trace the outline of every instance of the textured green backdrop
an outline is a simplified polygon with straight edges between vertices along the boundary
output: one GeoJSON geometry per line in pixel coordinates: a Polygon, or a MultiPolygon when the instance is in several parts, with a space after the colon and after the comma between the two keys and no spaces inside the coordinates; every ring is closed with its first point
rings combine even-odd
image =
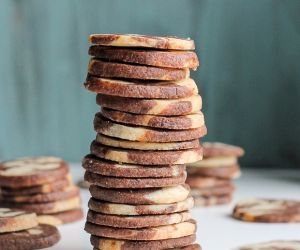
{"type": "Polygon", "coordinates": [[[195,39],[202,65],[194,75],[204,99],[204,109],[209,132],[205,140],[217,140],[241,145],[246,148],[247,153],[242,162],[249,165],[263,164],[265,166],[300,166],[300,8],[300,0],[209,0],[205,1],[195,0],[88,0],[0,0],[0,158],[4,159],[25,155],[52,154],[61,156],[73,161],[79,161],[89,148],[89,143],[94,137],[92,126],[93,115],[97,110],[93,95],[84,90],[82,86],[86,73],[88,58],[87,51],[88,47],[87,38],[90,33],[139,33],[146,34],[188,36],[195,39]]]}

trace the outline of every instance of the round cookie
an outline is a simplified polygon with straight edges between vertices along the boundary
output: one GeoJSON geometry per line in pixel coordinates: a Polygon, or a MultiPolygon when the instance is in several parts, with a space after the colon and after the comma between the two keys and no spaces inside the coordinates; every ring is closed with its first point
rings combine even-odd
{"type": "Polygon", "coordinates": [[[233,179],[239,178],[241,174],[239,165],[235,164],[230,166],[214,168],[208,167],[188,167],[187,170],[188,174],[195,175],[205,176],[218,178],[233,179]]]}
{"type": "Polygon", "coordinates": [[[186,183],[192,188],[209,188],[223,185],[228,184],[229,180],[225,179],[221,179],[212,177],[205,177],[199,176],[189,175],[186,180],[186,183]]]}
{"type": "Polygon", "coordinates": [[[200,168],[203,167],[210,168],[214,168],[225,167],[234,165],[238,164],[237,157],[233,156],[215,156],[217,157],[205,158],[203,160],[193,163],[189,164],[190,167],[196,167],[200,168]]]}
{"type": "MultiPolygon", "coordinates": [[[[87,90],[101,94],[116,97],[139,98],[162,99],[169,99],[186,98],[192,96],[196,96],[198,93],[198,89],[196,84],[194,80],[190,78],[183,79],[178,81],[153,81],[149,82],[133,80],[128,81],[116,79],[102,78],[94,76],[88,74],[84,85],[87,90]]],[[[148,101],[148,109],[151,103],[148,101]]],[[[120,99],[116,99],[120,101],[120,99]]]]}
{"type": "Polygon", "coordinates": [[[34,212],[38,214],[51,214],[70,210],[80,208],[80,196],[72,198],[58,201],[45,203],[19,203],[5,202],[1,202],[1,205],[5,207],[15,208],[34,212]]]}
{"type": "Polygon", "coordinates": [[[191,195],[194,196],[202,196],[206,197],[215,196],[219,196],[231,194],[235,190],[235,186],[231,183],[230,182],[225,184],[213,187],[205,188],[203,188],[191,189],[191,195]]]}
{"type": "Polygon", "coordinates": [[[196,113],[183,116],[164,116],[144,115],[140,115],[123,112],[118,111],[104,108],[102,108],[101,111],[102,116],[113,121],[120,123],[134,125],[142,126],[165,129],[184,130],[188,129],[199,128],[205,125],[204,119],[204,115],[200,111],[196,113]]]}
{"type": "Polygon", "coordinates": [[[237,203],[233,211],[233,217],[244,221],[253,222],[280,223],[300,222],[300,202],[295,200],[263,199],[256,198],[254,199],[244,200],[237,203]]]}
{"type": "Polygon", "coordinates": [[[71,175],[66,175],[68,176],[62,179],[57,179],[57,180],[50,183],[46,183],[41,185],[33,186],[29,187],[15,188],[2,187],[1,190],[1,194],[5,195],[6,196],[18,196],[29,195],[42,194],[54,192],[61,191],[71,184],[71,175]]]}
{"type": "Polygon", "coordinates": [[[187,199],[175,203],[167,204],[145,205],[133,205],[116,203],[112,203],[98,200],[91,198],[88,204],[89,209],[99,213],[117,215],[148,215],[167,214],[179,212],[186,211],[192,208],[194,204],[194,201],[192,197],[188,197],[187,199]]]}
{"type": "Polygon", "coordinates": [[[101,237],[105,237],[118,239],[137,240],[161,240],[174,238],[178,238],[194,234],[196,231],[196,221],[192,220],[187,221],[171,225],[160,226],[156,227],[145,228],[133,229],[119,228],[103,226],[98,225],[87,222],[85,226],[85,231],[93,235],[101,237]]]}
{"type": "Polygon", "coordinates": [[[91,195],[96,199],[116,203],[138,205],[169,204],[179,202],[187,199],[188,195],[189,197],[190,190],[189,186],[186,184],[176,186],[159,188],[137,189],[109,189],[98,187],[100,186],[91,185],[90,190],[91,195]]]}
{"type": "Polygon", "coordinates": [[[214,196],[210,196],[206,197],[202,196],[194,196],[194,201],[195,207],[211,206],[218,205],[226,204],[231,202],[232,200],[232,195],[230,194],[226,194],[228,195],[214,196]]]}
{"type": "Polygon", "coordinates": [[[16,160],[8,161],[0,163],[0,187],[8,187],[15,188],[33,186],[40,185],[51,182],[55,181],[68,173],[68,167],[67,163],[60,159],[55,157],[29,157],[25,158],[21,158],[16,160]]]}
{"type": "Polygon", "coordinates": [[[124,78],[128,79],[149,80],[159,80],[164,81],[181,80],[189,77],[190,73],[189,69],[185,68],[184,69],[164,68],[155,67],[132,64],[128,64],[106,61],[102,60],[93,58],[91,58],[88,67],[88,73],[97,76],[107,78],[124,78]]]}
{"type": "Polygon", "coordinates": [[[42,224],[35,227],[25,230],[17,232],[0,234],[0,249],[11,250],[19,250],[30,249],[30,250],[47,248],[52,246],[56,244],[60,240],[60,236],[59,232],[56,227],[49,225],[42,224]]]}
{"type": "Polygon", "coordinates": [[[191,214],[188,212],[184,212],[168,214],[158,215],[147,215],[131,216],[102,214],[89,210],[87,216],[87,222],[99,225],[120,228],[133,228],[133,229],[137,228],[154,227],[166,225],[170,225],[180,223],[191,219],[191,214]]]}
{"type": "Polygon", "coordinates": [[[133,188],[131,189],[147,188],[162,187],[173,186],[177,185],[184,184],[186,179],[187,175],[185,171],[182,175],[176,177],[158,178],[157,177],[153,178],[125,178],[113,177],[105,176],[86,171],[84,176],[85,180],[89,182],[90,184],[100,186],[106,188],[133,188]]]}
{"type": "Polygon", "coordinates": [[[195,46],[194,41],[188,38],[186,39],[174,37],[164,37],[144,35],[132,34],[93,34],[89,36],[89,43],[105,46],[128,47],[135,47],[154,48],[158,49],[177,50],[194,50],[195,46]]]}
{"type": "Polygon", "coordinates": [[[294,240],[275,240],[277,241],[273,241],[258,243],[243,246],[233,249],[236,250],[300,250],[300,241],[294,240]]]}
{"type": "Polygon", "coordinates": [[[103,238],[92,235],[91,238],[91,244],[96,248],[100,249],[104,249],[125,250],[157,250],[170,249],[187,246],[192,243],[196,241],[196,236],[197,235],[193,234],[188,236],[172,239],[161,240],[141,241],[119,240],[115,239],[103,238]]]}
{"type": "Polygon", "coordinates": [[[132,141],[106,136],[101,134],[97,134],[96,141],[101,144],[112,147],[119,148],[131,149],[146,150],[156,150],[160,151],[169,150],[177,150],[188,149],[197,148],[201,145],[200,144],[198,139],[191,140],[189,141],[175,142],[164,142],[166,143],[158,142],[146,142],[132,141]]]}
{"type": "Polygon", "coordinates": [[[191,114],[199,111],[202,107],[202,98],[198,95],[193,95],[185,98],[171,99],[147,99],[129,98],[98,94],[96,98],[96,103],[102,107],[109,108],[115,110],[136,114],[144,114],[162,116],[177,116],[191,114]]]}
{"type": "Polygon", "coordinates": [[[132,126],[116,123],[107,119],[100,115],[95,115],[94,122],[94,128],[96,132],[103,134],[107,136],[114,137],[126,140],[134,141],[149,142],[170,142],[187,141],[197,139],[204,136],[207,132],[206,126],[204,124],[202,127],[193,129],[185,130],[163,130],[159,129],[149,128],[138,126],[132,126]]]}
{"type": "Polygon", "coordinates": [[[226,156],[232,156],[239,157],[243,156],[245,152],[244,151],[241,147],[231,145],[218,142],[207,142],[203,143],[205,159],[207,157],[226,156]]]}
{"type": "Polygon", "coordinates": [[[98,157],[117,162],[121,162],[125,163],[145,165],[160,165],[183,164],[197,161],[202,159],[202,149],[201,147],[193,149],[172,151],[144,151],[138,150],[122,149],[110,147],[100,144],[94,141],[91,145],[91,153],[98,157]]]}
{"type": "Polygon", "coordinates": [[[41,224],[47,224],[51,225],[56,226],[69,223],[73,223],[74,222],[82,219],[83,217],[83,211],[80,209],[73,209],[75,210],[70,210],[53,214],[45,215],[38,215],[38,222],[41,224]]]}
{"type": "Polygon", "coordinates": [[[10,232],[19,231],[27,229],[34,227],[38,225],[37,217],[36,214],[23,211],[14,209],[6,208],[0,208],[0,234],[10,232]]]}
{"type": "Polygon", "coordinates": [[[109,47],[102,46],[96,45],[92,45],[89,49],[88,53],[92,56],[103,59],[120,62],[131,63],[143,65],[148,65],[157,67],[178,68],[191,68],[195,71],[199,65],[197,54],[195,52],[187,51],[170,51],[152,50],[140,49],[109,47]]]}
{"type": "Polygon", "coordinates": [[[66,187],[63,191],[59,191],[50,193],[38,194],[31,195],[17,196],[8,196],[2,195],[1,199],[5,201],[5,202],[24,203],[46,203],[51,202],[68,199],[78,196],[79,196],[79,190],[77,187],[73,186],[68,186],[70,187],[66,187]]]}
{"type": "Polygon", "coordinates": [[[185,165],[156,165],[150,166],[140,165],[126,164],[122,164],[115,162],[109,161],[96,157],[92,155],[87,155],[83,160],[82,165],[87,171],[102,175],[108,176],[123,177],[133,177],[137,178],[154,177],[176,177],[181,175],[186,171],[185,165]]]}
{"type": "Polygon", "coordinates": [[[77,186],[83,189],[88,189],[90,187],[90,183],[84,180],[81,180],[77,182],[77,186]]]}

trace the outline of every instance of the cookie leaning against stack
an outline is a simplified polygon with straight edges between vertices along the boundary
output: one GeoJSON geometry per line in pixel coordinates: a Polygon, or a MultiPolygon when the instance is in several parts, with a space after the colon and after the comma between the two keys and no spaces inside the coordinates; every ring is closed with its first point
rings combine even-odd
{"type": "Polygon", "coordinates": [[[39,226],[37,217],[35,213],[27,212],[20,210],[5,208],[0,208],[0,249],[11,250],[29,250],[46,248],[50,247],[58,242],[60,238],[60,235],[57,228],[51,225],[41,224],[39,226]]]}
{"type": "Polygon", "coordinates": [[[238,157],[240,157],[244,154],[244,150],[242,148],[222,143],[207,143],[203,143],[203,160],[194,163],[188,164],[187,169],[188,174],[187,181],[191,188],[191,193],[194,197],[196,206],[208,206],[229,203],[231,200],[235,187],[232,183],[232,179],[238,178],[240,175],[240,167],[238,164],[238,157]]]}
{"type": "Polygon", "coordinates": [[[83,214],[80,205],[79,189],[73,185],[69,172],[69,168],[66,162],[58,158],[52,157],[29,157],[0,163],[0,183],[1,193],[0,197],[1,205],[10,208],[17,208],[37,213],[39,222],[45,224],[59,225],[76,221],[82,218],[83,214]]]}
{"type": "Polygon", "coordinates": [[[193,40],[164,37],[155,37],[135,35],[90,35],[90,42],[93,43],[88,52],[92,56],[88,68],[88,74],[85,84],[87,90],[97,93],[96,101],[101,107],[101,111],[95,115],[94,126],[97,136],[91,145],[91,154],[85,157],[82,164],[86,171],[84,179],[91,184],[90,189],[91,196],[85,229],[91,236],[91,243],[95,249],[108,249],[112,250],[125,249],[137,250],[182,249],[202,249],[199,245],[195,244],[196,222],[192,219],[189,211],[193,206],[193,199],[190,195],[190,187],[185,184],[186,176],[185,164],[194,162],[202,159],[202,149],[198,139],[206,134],[206,129],[202,112],[201,114],[202,101],[195,83],[189,76],[189,69],[196,69],[199,64],[196,53],[192,52],[194,45],[193,40]]]}

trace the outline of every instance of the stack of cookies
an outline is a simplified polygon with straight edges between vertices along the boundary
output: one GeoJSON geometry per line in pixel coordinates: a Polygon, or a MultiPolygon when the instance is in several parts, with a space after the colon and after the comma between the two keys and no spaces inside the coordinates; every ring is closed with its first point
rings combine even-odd
{"type": "Polygon", "coordinates": [[[238,157],[240,157],[244,154],[244,150],[242,148],[222,143],[211,143],[207,142],[203,144],[203,160],[188,165],[187,169],[188,173],[187,183],[191,186],[191,193],[195,200],[195,206],[207,206],[230,203],[232,199],[232,195],[235,189],[235,187],[231,180],[238,178],[241,174],[238,162],[238,157]]]}
{"type": "Polygon", "coordinates": [[[0,208],[0,250],[29,250],[46,248],[50,247],[58,242],[60,238],[60,235],[56,227],[49,225],[42,224],[38,224],[38,220],[36,214],[19,210],[12,209],[6,208],[0,208]]]}
{"type": "Polygon", "coordinates": [[[73,222],[82,218],[83,214],[80,205],[79,189],[73,185],[69,171],[69,167],[67,163],[59,158],[51,157],[29,157],[0,163],[0,200],[1,206],[12,208],[17,208],[37,213],[39,222],[46,224],[58,225],[73,222]]]}
{"type": "Polygon", "coordinates": [[[202,159],[203,152],[198,139],[206,134],[206,129],[203,115],[200,111],[202,104],[195,82],[189,76],[189,69],[197,69],[198,63],[197,55],[193,52],[194,44],[193,40],[165,37],[155,37],[136,35],[90,35],[90,42],[94,44],[89,48],[89,53],[92,57],[89,64],[85,87],[90,91],[97,93],[96,103],[101,106],[101,111],[95,115],[94,126],[97,136],[91,145],[91,154],[86,156],[83,161],[83,166],[86,170],[85,180],[91,183],[90,190],[92,197],[89,202],[89,210],[85,230],[92,235],[91,242],[95,249],[128,249],[135,250],[183,249],[202,249],[195,242],[196,224],[188,210],[193,207],[193,200],[190,196],[190,188],[186,183],[186,163],[191,163],[202,159]]]}

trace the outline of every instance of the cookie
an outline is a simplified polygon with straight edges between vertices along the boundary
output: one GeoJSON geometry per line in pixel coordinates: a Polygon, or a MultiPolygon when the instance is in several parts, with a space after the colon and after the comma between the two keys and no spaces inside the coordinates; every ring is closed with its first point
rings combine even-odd
{"type": "Polygon", "coordinates": [[[188,129],[199,128],[205,125],[203,113],[199,112],[183,116],[166,116],[144,115],[140,115],[123,112],[118,111],[104,108],[102,108],[101,112],[102,116],[113,121],[120,123],[134,125],[150,127],[157,128],[166,129],[183,130],[188,129]]]}
{"type": "Polygon", "coordinates": [[[231,194],[235,190],[235,186],[231,183],[230,182],[225,184],[213,187],[203,188],[191,189],[191,195],[194,196],[202,196],[206,197],[215,196],[219,196],[231,194]]]}
{"type": "Polygon", "coordinates": [[[207,157],[226,156],[231,156],[240,157],[244,155],[244,150],[240,147],[222,143],[218,142],[207,142],[203,143],[205,159],[207,157]]]}
{"type": "Polygon", "coordinates": [[[132,64],[127,64],[115,62],[106,61],[98,59],[91,58],[88,66],[88,73],[92,75],[107,78],[121,78],[130,79],[147,80],[151,80],[172,81],[181,80],[189,77],[190,73],[189,69],[185,68],[184,69],[164,68],[155,67],[132,64]]]}
{"type": "Polygon", "coordinates": [[[58,158],[52,157],[29,157],[25,158],[21,158],[16,160],[8,161],[0,163],[0,187],[10,187],[15,188],[33,186],[40,185],[51,182],[55,181],[68,173],[68,165],[62,160],[58,158]]]}
{"type": "Polygon", "coordinates": [[[82,165],[87,171],[102,175],[108,176],[123,177],[133,177],[137,178],[154,177],[175,177],[180,176],[186,171],[185,165],[159,165],[147,166],[143,165],[123,164],[98,158],[92,155],[87,155],[83,160],[82,165]]]}
{"type": "Polygon", "coordinates": [[[36,214],[23,211],[14,209],[6,208],[0,208],[0,235],[3,233],[10,232],[19,231],[27,229],[34,227],[38,225],[36,214]]]}
{"type": "Polygon", "coordinates": [[[80,209],[73,209],[75,210],[70,210],[53,214],[45,215],[38,215],[38,222],[41,224],[47,224],[51,225],[56,226],[60,225],[74,222],[82,219],[83,217],[83,211],[80,209]]]}
{"type": "Polygon", "coordinates": [[[56,227],[49,225],[42,224],[35,227],[25,230],[17,232],[0,234],[0,249],[11,250],[19,250],[30,249],[30,250],[47,248],[52,246],[56,244],[60,240],[60,236],[59,232],[56,227]]]}
{"type": "Polygon", "coordinates": [[[131,228],[132,229],[119,228],[103,226],[98,225],[87,222],[85,226],[85,231],[93,235],[101,237],[105,237],[117,239],[138,240],[161,240],[165,239],[178,238],[191,235],[196,232],[196,221],[192,220],[187,221],[171,225],[160,226],[156,227],[144,228],[135,229],[131,228]]]}
{"type": "Polygon", "coordinates": [[[186,183],[192,188],[209,188],[223,185],[228,184],[229,180],[225,179],[221,179],[212,177],[205,177],[199,176],[189,175],[186,180],[186,183]]]}
{"type": "Polygon", "coordinates": [[[183,79],[178,81],[153,81],[149,82],[133,80],[128,81],[116,79],[101,78],[94,76],[88,74],[88,75],[84,84],[86,89],[90,91],[105,95],[118,97],[123,98],[121,97],[140,98],[163,99],[170,99],[185,98],[199,94],[198,93],[198,89],[196,84],[194,80],[190,78],[183,79]]]}
{"type": "Polygon", "coordinates": [[[125,48],[109,47],[93,45],[89,49],[88,54],[94,57],[112,61],[137,64],[144,65],[148,65],[157,67],[176,68],[190,68],[196,70],[199,65],[197,54],[195,52],[187,51],[171,51],[151,50],[141,49],[125,48]]]}
{"type": "Polygon", "coordinates": [[[188,149],[197,148],[200,146],[199,141],[198,139],[190,140],[191,141],[173,142],[167,142],[163,143],[159,142],[146,142],[132,141],[121,139],[119,139],[107,136],[101,134],[97,134],[96,141],[101,144],[112,147],[119,148],[131,149],[146,150],[158,150],[162,151],[167,150],[175,150],[188,149]]]}
{"type": "Polygon", "coordinates": [[[234,179],[240,177],[241,174],[239,165],[235,164],[236,165],[230,165],[232,166],[214,168],[208,167],[188,167],[187,170],[188,174],[204,176],[229,179],[234,179]]]}
{"type": "Polygon", "coordinates": [[[177,250],[175,249],[181,250],[202,250],[201,246],[198,244],[192,244],[184,247],[176,248],[174,249],[177,250]]]}
{"type": "Polygon", "coordinates": [[[98,237],[93,235],[91,237],[91,243],[95,248],[102,249],[126,250],[157,250],[170,249],[187,246],[192,243],[196,241],[196,236],[197,235],[193,234],[191,235],[173,239],[158,240],[144,241],[139,241],[121,240],[105,238],[98,237]]]}
{"type": "Polygon", "coordinates": [[[77,186],[83,189],[88,189],[90,187],[90,183],[84,180],[81,180],[77,182],[77,186]]]}
{"type": "Polygon", "coordinates": [[[2,195],[9,196],[22,196],[27,195],[44,194],[54,192],[61,191],[65,188],[71,184],[71,177],[72,176],[68,175],[65,178],[61,179],[57,179],[57,180],[50,183],[48,183],[40,185],[28,187],[16,188],[2,187],[0,191],[2,195]]]}
{"type": "Polygon", "coordinates": [[[224,167],[234,165],[238,163],[237,158],[234,156],[219,156],[217,157],[205,158],[200,161],[193,163],[189,164],[190,167],[200,167],[198,168],[204,167],[208,168],[209,167],[214,168],[224,167]]]}
{"type": "Polygon", "coordinates": [[[112,203],[98,200],[91,198],[88,205],[90,210],[101,213],[105,214],[120,215],[150,215],[167,214],[179,212],[186,211],[192,208],[194,204],[193,197],[188,197],[187,199],[174,203],[168,204],[146,205],[132,205],[116,203],[112,203]]]}
{"type": "Polygon", "coordinates": [[[104,214],[97,213],[93,211],[89,210],[87,216],[87,222],[99,225],[120,228],[133,228],[133,229],[137,228],[154,227],[166,225],[170,225],[180,223],[191,219],[191,214],[188,212],[183,212],[170,214],[154,215],[125,216],[104,214]]]}
{"type": "Polygon", "coordinates": [[[2,195],[1,199],[5,201],[5,202],[24,203],[46,203],[51,202],[68,199],[78,196],[79,196],[79,190],[77,187],[73,186],[68,186],[70,187],[66,187],[63,191],[59,191],[50,193],[40,194],[29,195],[19,196],[6,196],[2,195]]]}
{"type": "Polygon", "coordinates": [[[1,202],[1,206],[5,207],[16,208],[37,213],[38,214],[51,214],[70,210],[80,208],[80,204],[81,202],[79,197],[74,197],[74,198],[57,201],[53,202],[43,203],[19,203],[5,202],[1,202]]]}
{"type": "Polygon", "coordinates": [[[96,98],[97,104],[103,107],[121,111],[126,112],[137,114],[145,114],[161,116],[176,116],[185,115],[197,112],[201,109],[202,105],[202,98],[198,95],[194,95],[186,98],[172,99],[145,99],[131,98],[117,97],[99,94],[98,94],[96,98]]]}
{"type": "Polygon", "coordinates": [[[109,120],[100,115],[95,115],[94,122],[94,128],[96,132],[103,134],[107,136],[114,137],[122,139],[134,141],[151,142],[172,142],[185,141],[197,139],[204,136],[208,132],[205,126],[198,128],[186,130],[165,130],[150,128],[136,126],[132,126],[120,124],[109,120]]]}
{"type": "Polygon", "coordinates": [[[106,189],[95,185],[91,185],[90,190],[91,195],[96,199],[116,203],[138,205],[169,204],[179,202],[187,199],[189,195],[190,191],[189,185],[183,184],[182,185],[160,188],[137,189],[131,190],[133,189],[106,189]]]}
{"type": "Polygon", "coordinates": [[[125,163],[147,165],[162,165],[179,164],[183,164],[197,161],[202,159],[202,149],[201,147],[193,149],[172,151],[147,151],[123,149],[108,147],[104,145],[98,143],[94,141],[91,145],[91,153],[98,157],[117,162],[121,162],[125,163]]]}
{"type": "Polygon", "coordinates": [[[133,34],[93,34],[89,36],[89,43],[105,46],[128,47],[135,47],[154,48],[158,49],[177,50],[194,50],[195,46],[194,41],[188,38],[186,39],[174,37],[165,37],[153,36],[133,34]]]}
{"type": "Polygon", "coordinates": [[[130,188],[134,189],[145,188],[162,187],[173,186],[177,185],[184,184],[186,179],[187,175],[185,171],[182,175],[176,177],[158,178],[157,177],[153,178],[124,178],[104,176],[86,171],[84,176],[85,180],[89,182],[90,184],[100,186],[106,188],[130,188]]]}
{"type": "Polygon", "coordinates": [[[200,196],[194,196],[194,201],[195,207],[199,207],[210,206],[226,204],[231,202],[232,200],[232,195],[230,194],[226,194],[228,195],[214,196],[210,196],[206,197],[200,196]]]}
{"type": "Polygon", "coordinates": [[[236,250],[300,250],[300,241],[294,240],[275,240],[277,241],[273,241],[258,243],[243,246],[233,249],[236,250]]]}
{"type": "Polygon", "coordinates": [[[233,211],[233,217],[244,221],[253,222],[280,223],[300,222],[300,201],[296,200],[272,199],[262,199],[256,198],[254,199],[244,200],[237,203],[233,211]]]}

